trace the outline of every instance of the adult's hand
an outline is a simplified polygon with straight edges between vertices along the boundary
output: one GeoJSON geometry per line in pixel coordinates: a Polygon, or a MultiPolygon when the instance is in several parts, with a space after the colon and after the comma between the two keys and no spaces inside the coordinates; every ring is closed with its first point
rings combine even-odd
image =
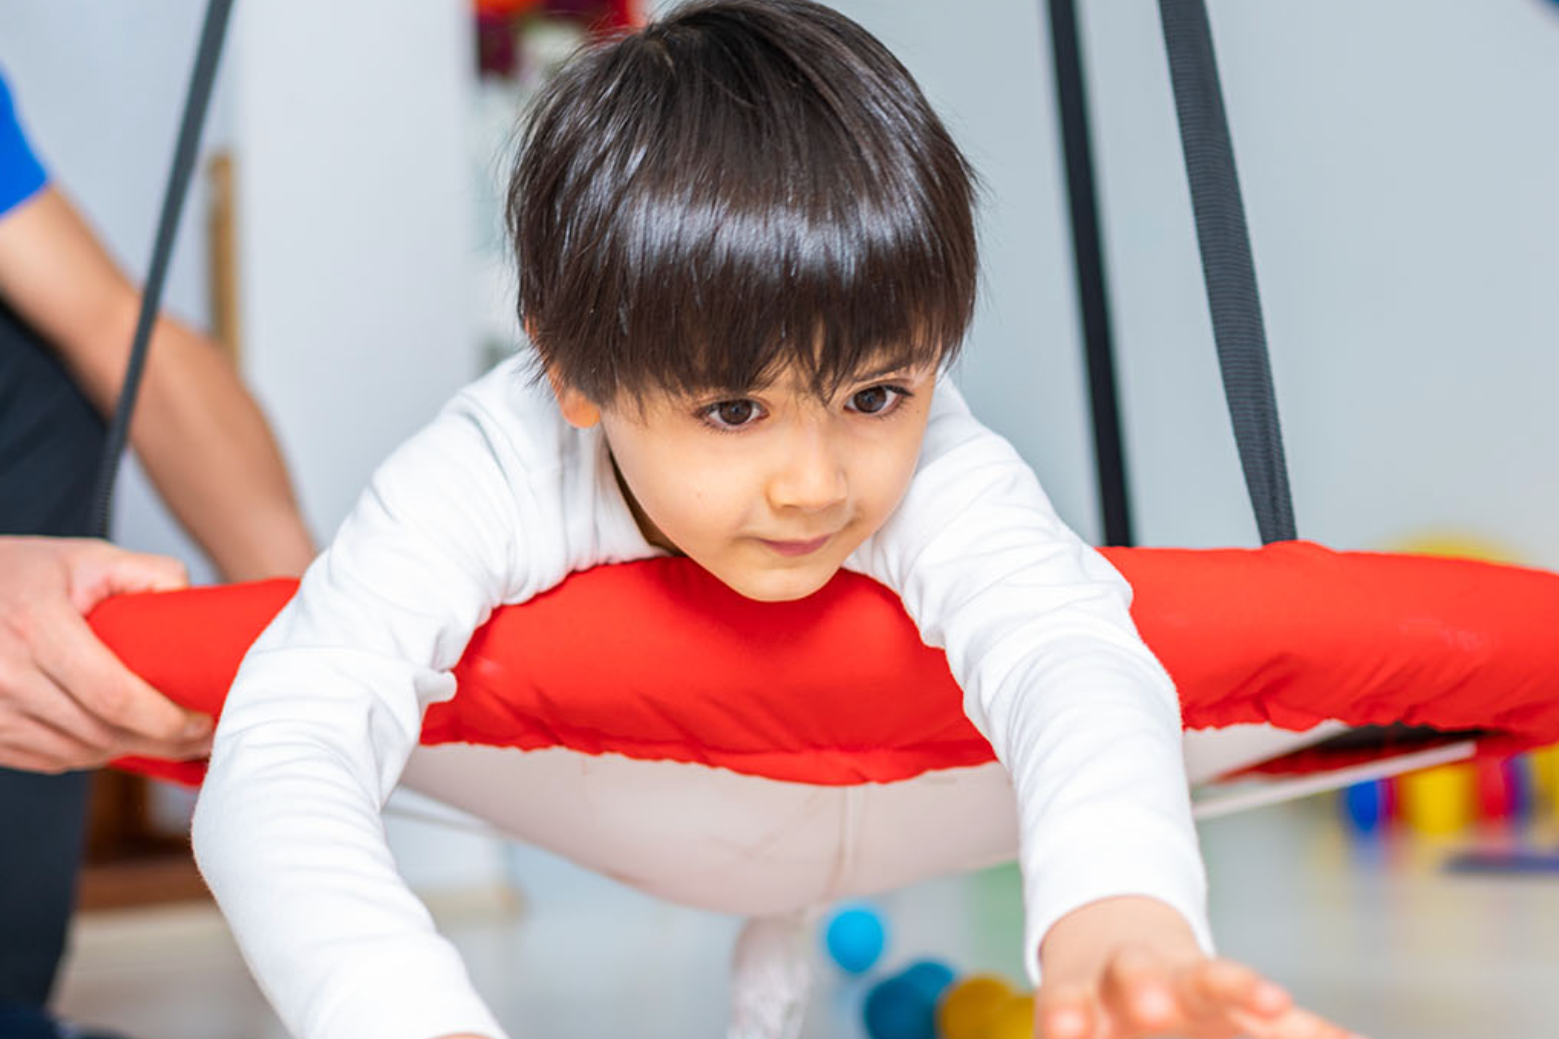
{"type": "Polygon", "coordinates": [[[183,566],[177,560],[125,551],[102,541],[27,537],[0,537],[0,766],[50,773],[99,766],[114,757],[131,754],[177,759],[199,757],[209,750],[211,719],[176,706],[124,666],[96,637],[83,618],[100,601],[116,594],[181,588],[188,582],[183,566]]]}

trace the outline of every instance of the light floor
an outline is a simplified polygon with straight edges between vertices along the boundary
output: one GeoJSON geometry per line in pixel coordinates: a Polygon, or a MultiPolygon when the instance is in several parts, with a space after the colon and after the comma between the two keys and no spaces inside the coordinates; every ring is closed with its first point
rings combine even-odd
{"type": "MultiPolygon", "coordinates": [[[[1556,1039],[1559,1035],[1559,873],[1510,878],[1452,875],[1441,869],[1447,848],[1400,836],[1384,842],[1350,840],[1327,800],[1316,799],[1206,823],[1202,833],[1212,879],[1214,923],[1226,954],[1252,962],[1291,988],[1301,1001],[1374,1039],[1556,1039]]],[[[462,947],[475,979],[517,1039],[718,1039],[723,1035],[726,961],[737,921],[660,904],[528,849],[515,849],[512,865],[525,890],[524,910],[505,909],[500,898],[475,896],[434,906],[446,931],[462,947]]],[[[113,1025],[137,1039],[279,1039],[284,1035],[253,986],[218,920],[205,909],[94,916],[82,921],[58,1003],[77,1020],[113,1025]]],[[[933,954],[962,970],[994,970],[1017,977],[1020,945],[1016,874],[1002,869],[921,884],[880,900],[894,933],[886,966],[933,954]]],[[[824,970],[807,1029],[807,1039],[864,1039],[857,1012],[862,988],[824,970]]],[[[1552,848],[1559,840],[1549,833],[1536,839],[1552,848]]]]}

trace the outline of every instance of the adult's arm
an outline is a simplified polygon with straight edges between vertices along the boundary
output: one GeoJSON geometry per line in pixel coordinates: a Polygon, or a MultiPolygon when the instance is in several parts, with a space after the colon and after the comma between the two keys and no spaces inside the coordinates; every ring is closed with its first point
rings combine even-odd
{"type": "MultiPolygon", "coordinates": [[[[130,439],[161,497],[229,581],[302,573],[314,552],[275,439],[260,410],[226,357],[207,339],[165,315],[156,321],[130,439]]],[[[56,348],[87,397],[106,415],[112,411],[123,380],[140,301],[139,292],[120,271],[68,200],[50,185],[0,218],[0,297],[56,348]]]]}

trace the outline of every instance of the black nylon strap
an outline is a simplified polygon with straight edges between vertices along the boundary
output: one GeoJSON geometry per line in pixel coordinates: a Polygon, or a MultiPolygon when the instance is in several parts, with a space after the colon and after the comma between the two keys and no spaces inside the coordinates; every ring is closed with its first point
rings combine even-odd
{"type": "Polygon", "coordinates": [[[1076,10],[1074,0],[1049,0],[1052,51],[1068,196],[1076,280],[1089,388],[1098,488],[1105,545],[1130,546],[1134,542],[1105,268],[1093,160],[1086,89],[1076,10]]]}
{"type": "Polygon", "coordinates": [[[107,434],[93,498],[92,529],[97,536],[108,536],[114,488],[144,367],[150,334],[159,308],[176,231],[185,200],[233,0],[210,0],[204,21],[148,273],[142,292],[140,309],[122,389],[107,434]]]}
{"type": "Polygon", "coordinates": [[[1160,11],[1192,201],[1213,328],[1226,396],[1245,479],[1263,543],[1293,539],[1297,533],[1250,242],[1204,0],[1160,0],[1160,11]]]}

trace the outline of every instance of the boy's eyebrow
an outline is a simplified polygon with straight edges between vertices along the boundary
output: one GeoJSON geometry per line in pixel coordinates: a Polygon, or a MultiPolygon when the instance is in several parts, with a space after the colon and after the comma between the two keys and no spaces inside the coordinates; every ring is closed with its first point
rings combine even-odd
{"type": "Polygon", "coordinates": [[[859,382],[872,381],[895,375],[905,374],[919,367],[917,363],[911,360],[902,360],[904,361],[891,362],[885,366],[870,371],[857,373],[851,376],[851,381],[859,382]]]}
{"type": "MultiPolygon", "coordinates": [[[[723,396],[738,398],[749,393],[764,391],[774,386],[778,380],[773,374],[760,377],[745,387],[711,385],[700,389],[691,389],[679,394],[690,400],[723,396]]],[[[852,373],[842,383],[858,383],[875,381],[897,375],[904,375],[928,366],[913,359],[891,361],[871,370],[852,373]]]]}

